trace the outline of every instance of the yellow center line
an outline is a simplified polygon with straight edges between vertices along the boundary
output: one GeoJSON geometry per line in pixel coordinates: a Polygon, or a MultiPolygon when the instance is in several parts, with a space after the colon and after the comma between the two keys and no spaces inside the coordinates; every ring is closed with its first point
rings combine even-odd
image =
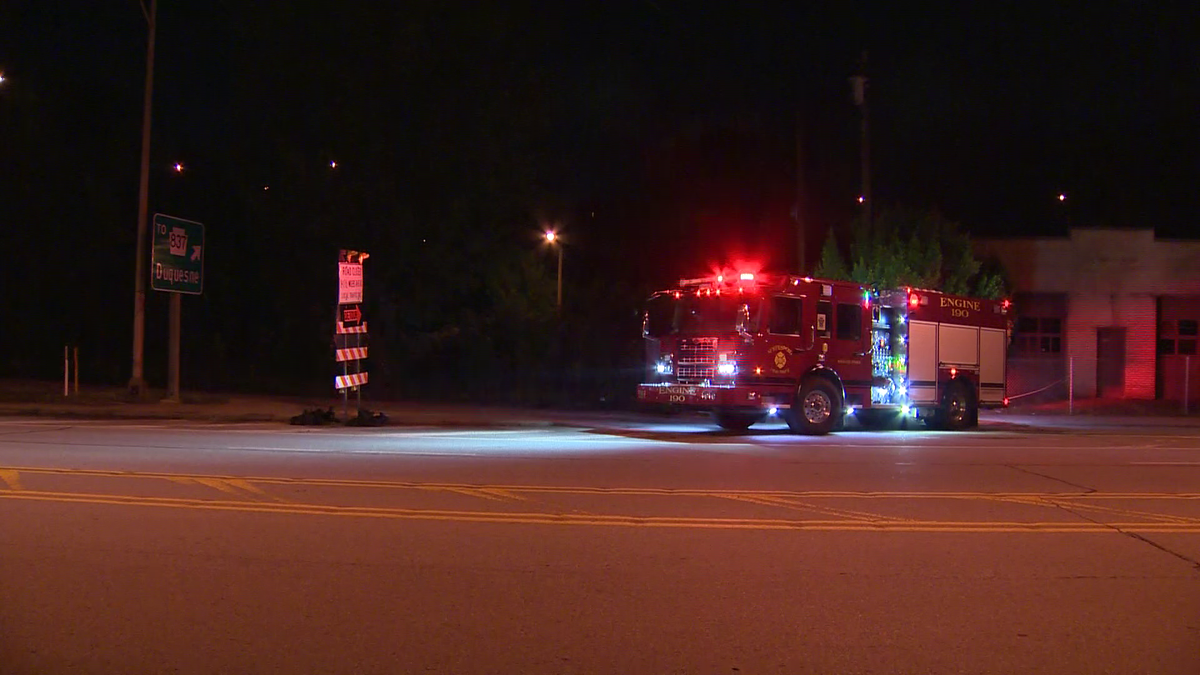
{"type": "Polygon", "coordinates": [[[945,521],[878,522],[870,523],[849,521],[638,516],[557,514],[532,512],[518,513],[337,506],[310,504],[288,504],[150,497],[87,495],[70,493],[27,491],[0,491],[0,498],[58,502],[260,513],[465,522],[703,529],[868,532],[980,533],[1113,533],[1115,527],[1128,532],[1153,533],[1200,533],[1200,524],[1152,523],[1115,523],[1007,522],[969,523],[945,521]]]}
{"type": "Polygon", "coordinates": [[[7,484],[10,490],[22,490],[22,486],[19,479],[19,473],[17,470],[9,469],[0,469],[0,480],[7,484]]]}
{"type": "Polygon", "coordinates": [[[497,485],[344,479],[275,477],[247,477],[218,475],[29,467],[0,467],[0,472],[16,472],[32,474],[139,479],[176,479],[237,481],[252,485],[292,485],[322,487],[358,487],[407,490],[464,490],[473,493],[484,491],[496,496],[509,495],[519,499],[518,493],[538,493],[592,495],[724,497],[729,494],[768,498],[934,499],[1063,498],[1074,500],[1170,500],[1192,501],[1200,500],[1200,493],[1092,492],[1060,492],[1054,493],[951,491],[940,492],[924,491],[901,492],[889,491],[830,491],[740,490],[684,488],[566,486],[532,485],[497,485]]]}
{"type": "MultiPolygon", "coordinates": [[[[836,517],[842,525],[910,524],[930,528],[929,521],[820,503],[824,500],[852,501],[860,505],[866,500],[887,500],[905,502],[924,500],[965,501],[989,501],[1035,507],[1082,511],[1140,521],[1143,526],[1153,523],[1187,526],[1200,525],[1200,518],[1174,514],[1123,508],[1111,502],[1153,500],[1183,503],[1200,499],[1197,493],[1103,493],[921,492],[786,491],[774,490],[719,490],[688,488],[493,485],[311,478],[243,477],[197,474],[24,467],[0,467],[0,479],[12,492],[25,491],[18,474],[114,479],[163,480],[186,485],[203,485],[242,500],[292,502],[268,493],[262,486],[374,489],[432,492],[443,491],[499,503],[516,503],[550,511],[556,517],[565,513],[581,518],[593,517],[590,512],[546,503],[535,495],[620,497],[639,496],[687,498],[717,498],[836,517]]],[[[952,521],[959,527],[993,527],[990,522],[979,520],[952,521]]],[[[89,491],[72,493],[77,498],[92,496],[108,499],[110,495],[95,495],[89,491]]]]}
{"type": "Polygon", "coordinates": [[[881,514],[823,506],[775,497],[752,496],[736,493],[726,493],[720,495],[721,498],[769,506],[786,508],[792,510],[813,512],[836,516],[853,521],[864,522],[897,521],[905,521],[909,519],[881,514]]]}

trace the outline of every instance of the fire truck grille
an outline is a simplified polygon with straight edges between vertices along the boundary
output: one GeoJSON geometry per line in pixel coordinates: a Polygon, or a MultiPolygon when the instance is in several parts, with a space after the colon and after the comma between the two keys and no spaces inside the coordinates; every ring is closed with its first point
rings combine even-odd
{"type": "Polygon", "coordinates": [[[679,342],[676,364],[677,379],[680,383],[689,384],[695,384],[716,378],[717,352],[717,338],[685,338],[679,342]]]}

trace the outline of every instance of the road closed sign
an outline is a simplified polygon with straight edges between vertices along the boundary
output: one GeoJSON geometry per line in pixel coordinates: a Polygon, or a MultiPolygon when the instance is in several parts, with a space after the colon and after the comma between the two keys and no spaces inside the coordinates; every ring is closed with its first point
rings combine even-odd
{"type": "Polygon", "coordinates": [[[363,302],[363,267],[361,263],[353,263],[342,262],[338,263],[339,271],[339,304],[358,304],[363,302]]]}

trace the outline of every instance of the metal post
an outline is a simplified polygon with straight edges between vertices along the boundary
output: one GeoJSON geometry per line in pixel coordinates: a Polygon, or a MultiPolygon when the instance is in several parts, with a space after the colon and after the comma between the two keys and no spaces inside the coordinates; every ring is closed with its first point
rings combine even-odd
{"type": "Polygon", "coordinates": [[[169,307],[169,352],[168,375],[168,390],[166,402],[181,403],[180,382],[181,297],[181,293],[171,293],[169,307]]]}
{"type": "Polygon", "coordinates": [[[77,397],[79,393],[79,349],[77,345],[74,349],[74,392],[77,397]]]}
{"type": "MultiPolygon", "coordinates": [[[[343,397],[343,421],[349,421],[348,406],[348,387],[344,387],[341,389],[343,397]]],[[[342,362],[343,368],[343,377],[348,376],[348,363],[344,361],[342,362]]]]}
{"type": "Polygon", "coordinates": [[[557,307],[561,312],[563,297],[563,280],[562,276],[563,272],[563,246],[561,242],[558,242],[558,263],[557,286],[557,307]]]}
{"type": "Polygon", "coordinates": [[[1072,355],[1069,359],[1069,415],[1073,415],[1073,389],[1074,379],[1073,375],[1074,371],[1074,358],[1072,355]]]}
{"type": "Polygon", "coordinates": [[[145,257],[147,225],[149,167],[154,59],[155,49],[157,0],[151,0],[149,11],[146,15],[149,27],[143,115],[142,144],[135,265],[135,295],[132,358],[132,374],[129,384],[129,391],[139,397],[144,397],[146,393],[144,374],[144,338],[146,262],[145,257]]]}
{"type": "Polygon", "coordinates": [[[69,347],[64,344],[64,364],[63,387],[63,394],[64,398],[69,397],[69,347]]]}
{"type": "Polygon", "coordinates": [[[171,402],[181,402],[180,375],[181,310],[181,293],[171,293],[169,300],[168,349],[168,379],[167,400],[171,402]]]}
{"type": "Polygon", "coordinates": [[[1185,382],[1183,402],[1183,411],[1185,415],[1189,414],[1190,400],[1190,354],[1185,357],[1185,369],[1184,378],[1185,382]]]}

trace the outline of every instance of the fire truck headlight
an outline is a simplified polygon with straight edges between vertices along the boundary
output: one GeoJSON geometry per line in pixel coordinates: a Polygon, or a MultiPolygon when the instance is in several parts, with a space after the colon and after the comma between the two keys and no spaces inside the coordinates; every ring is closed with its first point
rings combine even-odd
{"type": "Polygon", "coordinates": [[[717,371],[719,375],[730,376],[734,375],[736,371],[736,365],[731,362],[723,362],[718,364],[717,371]]]}
{"type": "Polygon", "coordinates": [[[773,416],[777,415],[778,411],[778,407],[772,406],[768,409],[768,414],[769,416],[773,416]]]}
{"type": "Polygon", "coordinates": [[[658,360],[655,366],[656,373],[660,375],[668,375],[673,372],[673,368],[671,358],[670,356],[665,356],[658,360]]]}
{"type": "Polygon", "coordinates": [[[911,411],[911,407],[906,404],[901,407],[901,414],[906,417],[910,415],[911,411]]]}

